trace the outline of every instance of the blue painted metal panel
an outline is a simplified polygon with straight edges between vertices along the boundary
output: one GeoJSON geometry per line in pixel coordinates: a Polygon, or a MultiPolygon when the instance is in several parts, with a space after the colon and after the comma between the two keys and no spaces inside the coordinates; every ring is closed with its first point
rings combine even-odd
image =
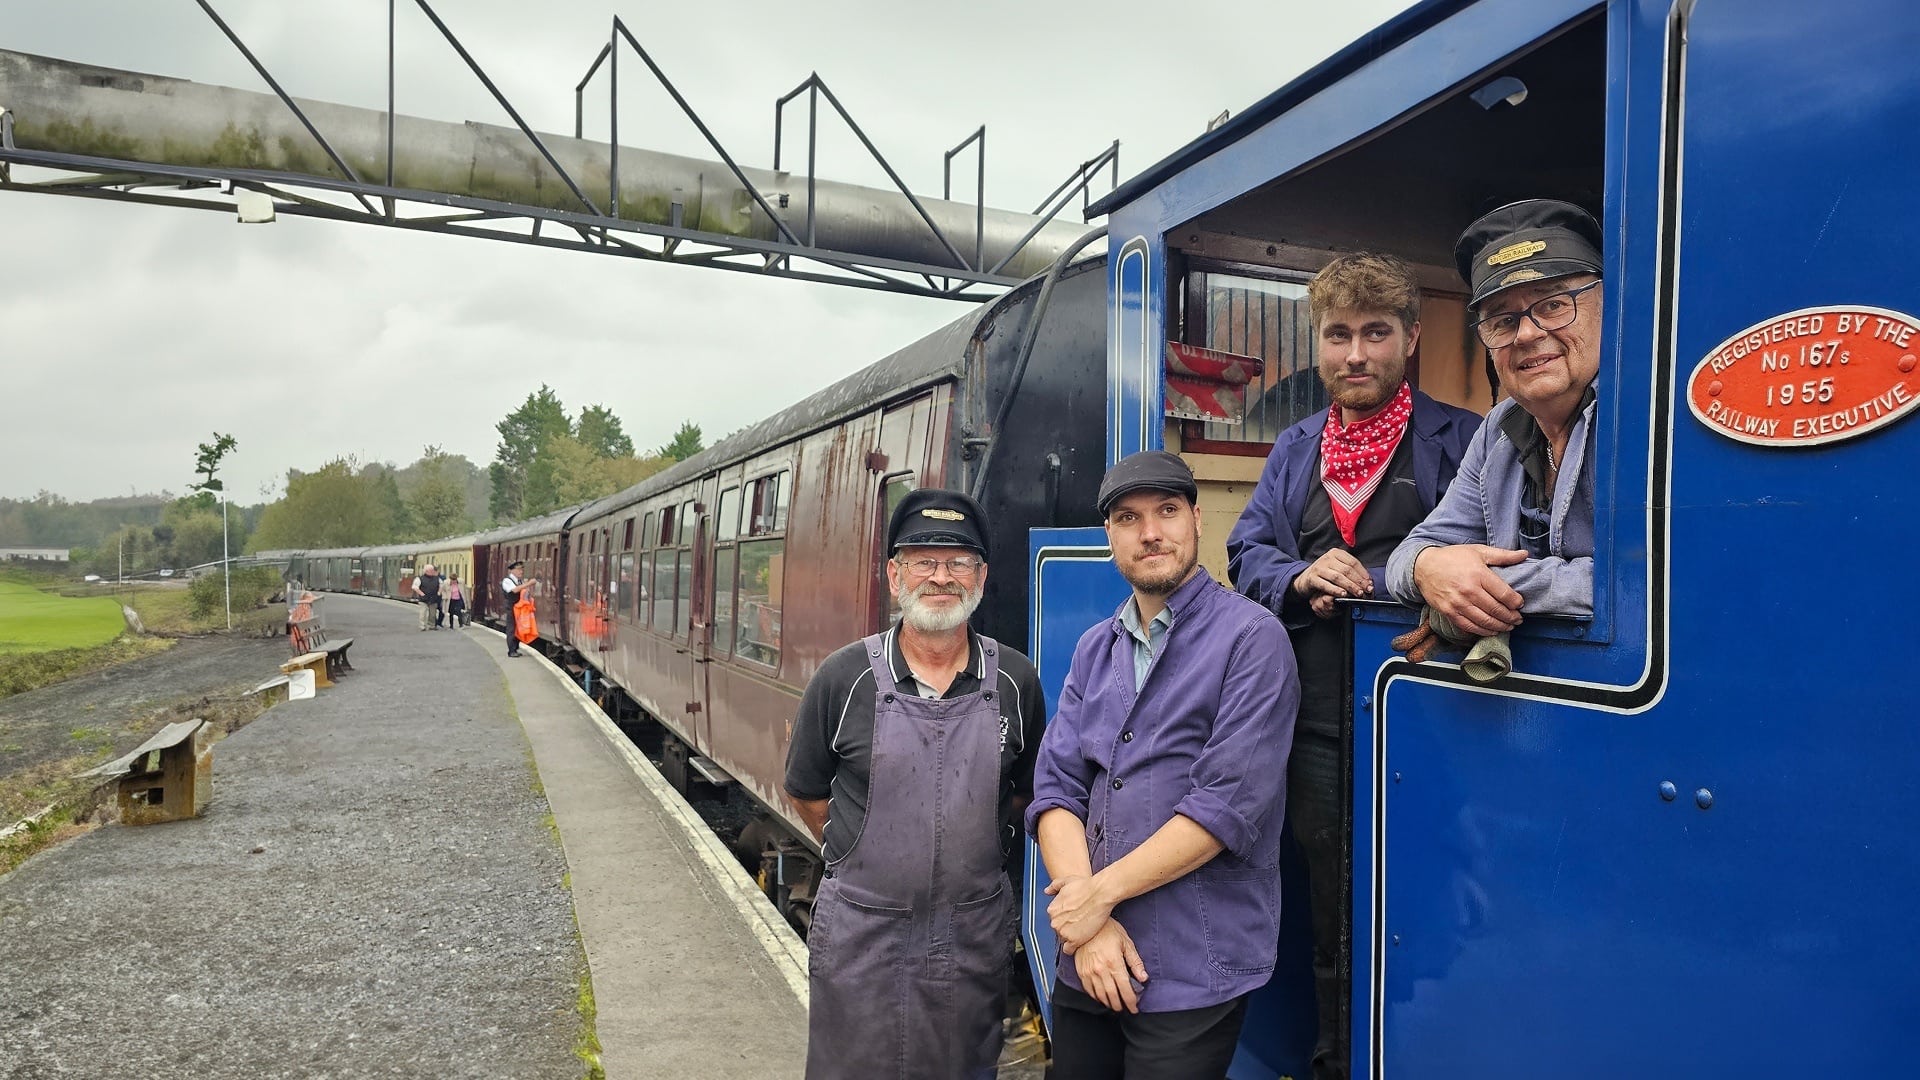
{"type": "MultiPolygon", "coordinates": [[[[1097,527],[1030,530],[1029,591],[1032,606],[1028,652],[1037,669],[1047,701],[1058,704],[1078,639],[1087,629],[1110,616],[1131,592],[1113,566],[1105,530],[1097,527]]],[[[1026,867],[1021,917],[1022,933],[1034,984],[1040,993],[1042,1011],[1050,1023],[1050,1006],[1058,941],[1045,914],[1047,899],[1043,893],[1050,880],[1039,858],[1037,847],[1030,838],[1026,844],[1026,867]]]]}

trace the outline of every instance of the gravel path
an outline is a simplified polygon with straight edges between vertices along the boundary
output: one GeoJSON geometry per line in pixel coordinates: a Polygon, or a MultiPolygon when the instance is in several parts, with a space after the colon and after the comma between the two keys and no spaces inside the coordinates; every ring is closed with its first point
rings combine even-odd
{"type": "Polygon", "coordinates": [[[498,669],[477,644],[459,633],[418,633],[410,607],[340,596],[329,600],[332,633],[353,635],[355,672],[314,700],[280,705],[215,746],[213,803],[199,820],[141,828],[106,827],[36,856],[0,882],[0,1077],[232,1078],[405,1076],[542,1078],[578,1076],[576,995],[584,975],[560,848],[498,669]]]}

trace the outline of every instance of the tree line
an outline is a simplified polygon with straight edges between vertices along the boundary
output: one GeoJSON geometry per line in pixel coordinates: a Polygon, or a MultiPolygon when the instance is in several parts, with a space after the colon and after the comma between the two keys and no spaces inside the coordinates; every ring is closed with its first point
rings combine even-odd
{"type": "MultiPolygon", "coordinates": [[[[288,549],[362,546],[430,540],[521,520],[618,492],[704,449],[700,426],[686,421],[666,444],[638,454],[617,415],[604,405],[589,405],[572,415],[551,388],[543,384],[495,425],[500,438],[493,461],[484,468],[431,444],[407,467],[340,456],[311,471],[289,468],[284,493],[274,501],[246,506],[229,503],[227,545],[232,553],[288,549]]],[[[129,576],[217,561],[222,551],[219,462],[235,445],[231,437],[216,433],[213,442],[200,444],[189,495],[177,497],[167,492],[73,503],[44,490],[31,499],[0,499],[0,546],[71,547],[74,571],[112,575],[124,565],[129,576]]]]}
{"type": "Polygon", "coordinates": [[[483,472],[465,458],[429,445],[420,459],[402,470],[383,465],[359,465],[350,458],[335,459],[313,473],[290,472],[285,496],[265,508],[249,541],[249,550],[353,546],[429,540],[526,519],[598,498],[629,487],[704,448],[700,426],[685,421],[670,441],[649,453],[637,453],[618,416],[604,405],[586,405],[574,416],[551,388],[543,384],[494,426],[500,438],[494,459],[483,472]]]}

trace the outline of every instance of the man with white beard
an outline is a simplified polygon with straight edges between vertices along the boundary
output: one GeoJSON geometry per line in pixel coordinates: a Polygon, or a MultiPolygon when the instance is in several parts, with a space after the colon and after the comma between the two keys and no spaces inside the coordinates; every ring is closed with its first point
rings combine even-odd
{"type": "Polygon", "coordinates": [[[995,1075],[1015,928],[1015,897],[1006,872],[1018,844],[1016,824],[1029,801],[1045,712],[1037,671],[1024,655],[968,628],[986,585],[989,528],[979,505],[963,493],[925,488],[907,494],[889,520],[887,578],[901,616],[891,628],[840,649],[811,678],[792,726],[784,788],[821,845],[828,870],[815,898],[810,933],[810,1022],[806,1074],[809,1080],[903,1076],[983,1080],[995,1075]]]}

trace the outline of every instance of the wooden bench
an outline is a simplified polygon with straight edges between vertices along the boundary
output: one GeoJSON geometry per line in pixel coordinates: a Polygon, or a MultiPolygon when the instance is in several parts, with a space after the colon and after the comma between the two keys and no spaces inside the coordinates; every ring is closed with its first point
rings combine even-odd
{"type": "Polygon", "coordinates": [[[130,753],[79,775],[83,777],[104,777],[117,782],[120,819],[124,824],[140,825],[198,817],[211,795],[211,733],[203,719],[171,723],[130,753]]]}
{"type": "Polygon", "coordinates": [[[280,666],[287,673],[303,668],[313,671],[316,689],[332,685],[333,678],[353,669],[347,654],[354,638],[328,640],[324,626],[314,613],[310,601],[304,601],[295,605],[288,622],[289,640],[293,658],[280,666]]]}

